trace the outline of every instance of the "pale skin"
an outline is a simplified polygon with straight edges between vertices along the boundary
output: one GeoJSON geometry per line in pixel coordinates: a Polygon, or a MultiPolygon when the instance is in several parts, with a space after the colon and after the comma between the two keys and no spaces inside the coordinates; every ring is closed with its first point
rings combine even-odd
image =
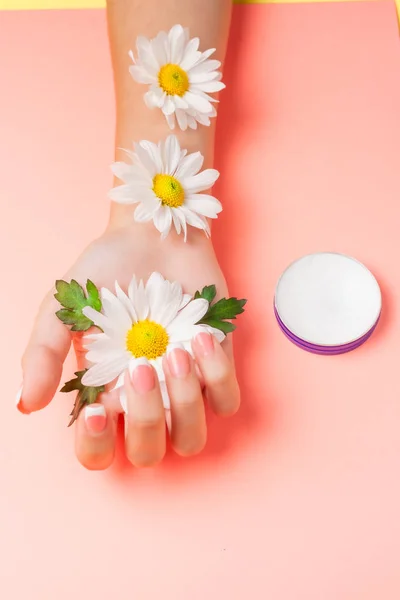
{"type": "MultiPolygon", "coordinates": [[[[171,412],[167,414],[168,427],[156,376],[152,367],[146,366],[125,375],[125,387],[128,399],[128,415],[126,419],[126,455],[136,467],[153,466],[163,459],[166,449],[166,438],[170,435],[173,448],[179,455],[188,456],[201,452],[206,442],[207,432],[205,413],[205,399],[217,415],[228,416],[238,411],[240,396],[234,368],[231,341],[229,337],[220,345],[214,337],[210,339],[195,339],[192,344],[194,359],[182,349],[174,350],[163,362],[171,403],[171,412]]],[[[169,130],[161,111],[148,109],[143,102],[144,86],[133,81],[127,69],[131,63],[128,54],[138,35],[153,37],[161,30],[168,30],[178,22],[190,29],[191,36],[200,38],[201,49],[216,48],[215,58],[223,60],[229,31],[231,0],[108,0],[107,7],[110,44],[116,91],[116,160],[126,160],[119,148],[132,148],[132,142],[144,139],[156,142],[168,136],[169,130]]],[[[226,284],[214,253],[212,243],[202,231],[190,227],[187,244],[173,230],[163,242],[152,223],[135,223],[133,217],[134,207],[111,202],[109,221],[103,234],[91,243],[62,278],[69,281],[72,277],[83,284],[89,277],[99,288],[103,286],[112,290],[116,279],[125,290],[133,274],[146,280],[152,272],[157,271],[171,281],[179,281],[186,292],[192,293],[206,285],[215,283],[220,298],[228,295],[226,284]]],[[[63,365],[72,341],[79,370],[88,366],[81,343],[83,334],[74,334],[54,316],[59,307],[51,289],[43,300],[27,347],[22,358],[23,386],[18,408],[24,415],[40,410],[49,404],[59,388],[63,365]]],[[[108,392],[98,397],[106,411],[106,416],[92,427],[88,415],[82,411],[75,425],[76,455],[81,464],[91,470],[105,469],[113,463],[118,414],[122,412],[117,392],[108,392]]],[[[213,158],[215,118],[211,127],[199,126],[198,131],[174,129],[182,147],[191,152],[199,150],[205,155],[205,167],[212,166],[213,158]]]]}

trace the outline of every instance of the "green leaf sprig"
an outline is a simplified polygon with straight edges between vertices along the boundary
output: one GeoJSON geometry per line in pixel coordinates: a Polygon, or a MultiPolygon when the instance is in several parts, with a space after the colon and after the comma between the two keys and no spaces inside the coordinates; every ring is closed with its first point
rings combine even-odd
{"type": "Polygon", "coordinates": [[[63,308],[56,312],[56,316],[65,324],[71,326],[71,331],[87,331],[94,323],[81,312],[84,307],[89,306],[100,312],[102,305],[98,289],[93,282],[88,279],[86,285],[86,294],[82,287],[76,280],[72,279],[70,283],[62,280],[57,280],[55,285],[57,292],[54,296],[59,302],[63,308]]]}
{"type": "Polygon", "coordinates": [[[72,425],[78,417],[82,409],[87,405],[93,404],[97,400],[97,396],[106,390],[104,386],[95,387],[91,386],[86,386],[82,384],[82,376],[86,373],[87,369],[81,371],[75,372],[76,378],[72,379],[64,384],[64,385],[60,391],[64,393],[68,393],[72,391],[78,391],[75,401],[73,409],[70,415],[71,417],[68,427],[72,425]]]}
{"type": "Polygon", "coordinates": [[[238,299],[235,297],[227,298],[223,298],[213,304],[212,303],[216,295],[216,285],[210,285],[203,288],[201,292],[197,291],[194,296],[194,299],[203,298],[207,300],[210,304],[207,312],[197,324],[205,324],[220,330],[226,334],[233,332],[236,328],[236,325],[230,322],[231,319],[236,319],[236,316],[244,312],[244,308],[243,308],[247,301],[246,299],[238,299]]]}

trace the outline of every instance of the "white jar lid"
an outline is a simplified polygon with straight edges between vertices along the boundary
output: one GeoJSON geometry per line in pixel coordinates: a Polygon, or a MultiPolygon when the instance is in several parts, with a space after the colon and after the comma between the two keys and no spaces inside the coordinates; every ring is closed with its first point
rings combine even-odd
{"type": "Polygon", "coordinates": [[[380,288],[374,276],[363,264],[353,258],[341,254],[325,252],[308,255],[296,260],[284,271],[277,284],[275,295],[275,311],[279,324],[286,334],[297,345],[304,345],[304,349],[313,351],[313,347],[337,349],[339,354],[340,347],[350,345],[356,347],[365,341],[376,325],[380,315],[382,302],[380,288]]]}

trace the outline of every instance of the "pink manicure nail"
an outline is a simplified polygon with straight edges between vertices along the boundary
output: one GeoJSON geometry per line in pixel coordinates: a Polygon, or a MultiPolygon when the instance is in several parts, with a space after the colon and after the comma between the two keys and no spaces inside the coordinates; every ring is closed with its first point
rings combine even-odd
{"type": "Polygon", "coordinates": [[[21,385],[21,386],[17,393],[15,401],[17,409],[23,414],[29,415],[30,413],[30,411],[28,411],[24,408],[22,400],[23,385],[21,385]]]}
{"type": "Polygon", "coordinates": [[[195,342],[197,350],[200,356],[204,357],[210,355],[214,350],[214,341],[213,336],[206,332],[203,332],[198,334],[195,338],[195,342]]]}
{"type": "Polygon", "coordinates": [[[190,370],[190,362],[188,353],[184,349],[180,348],[172,348],[167,354],[167,359],[169,368],[172,375],[177,378],[184,378],[189,374],[190,370]]]}
{"type": "Polygon", "coordinates": [[[154,371],[150,364],[143,363],[136,366],[135,365],[131,374],[131,378],[133,386],[136,392],[140,394],[144,394],[149,392],[153,390],[155,386],[155,382],[154,371]]]}
{"type": "Polygon", "coordinates": [[[107,419],[105,407],[99,404],[93,404],[85,407],[85,420],[86,426],[89,432],[93,434],[99,434],[103,432],[106,426],[107,419]]]}

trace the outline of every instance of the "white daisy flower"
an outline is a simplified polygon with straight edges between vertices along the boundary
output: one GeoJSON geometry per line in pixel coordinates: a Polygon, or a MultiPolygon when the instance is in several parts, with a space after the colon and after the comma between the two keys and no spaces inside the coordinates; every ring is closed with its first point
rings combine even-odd
{"type": "Polygon", "coordinates": [[[150,85],[150,89],[144,96],[145,103],[149,108],[160,107],[171,129],[175,128],[175,119],[180,129],[185,130],[189,128],[196,129],[198,123],[208,126],[211,118],[217,115],[212,103],[217,101],[208,94],[222,90],[225,86],[221,81],[221,73],[217,70],[221,65],[220,61],[208,58],[214,53],[216,49],[210,49],[203,52],[198,51],[199,38],[189,38],[189,31],[180,25],[174,25],[168,33],[162,31],[154,38],[138,37],[136,43],[138,57],[136,59],[130,50],[130,56],[134,64],[129,70],[134,80],[141,83],[150,85]]]}
{"type": "Polygon", "coordinates": [[[161,233],[163,239],[167,236],[173,224],[178,234],[183,230],[185,242],[187,237],[187,224],[205,231],[206,235],[211,235],[207,218],[215,219],[223,207],[215,197],[200,192],[210,189],[220,175],[216,169],[207,169],[200,172],[204,158],[200,151],[188,155],[186,150],[181,150],[177,137],[171,134],[165,141],[157,144],[147,141],[142,141],[134,145],[134,152],[125,150],[133,163],[115,162],[111,167],[115,176],[125,183],[114,188],[109,193],[110,199],[123,204],[138,204],[134,213],[134,219],[139,222],[153,221],[155,226],[161,233]]]}
{"type": "Polygon", "coordinates": [[[170,408],[162,362],[163,357],[169,350],[177,345],[191,352],[191,340],[201,331],[212,333],[221,342],[225,337],[222,332],[207,325],[197,324],[207,312],[209,305],[208,301],[202,298],[194,299],[189,294],[184,294],[180,283],[167,281],[158,273],[153,273],[145,284],[133,277],[130,283],[127,294],[115,282],[116,296],[106,288],[101,288],[102,313],[87,305],[82,311],[94,324],[102,329],[101,333],[87,334],[82,342],[88,351],[86,357],[91,365],[82,378],[82,384],[89,386],[101,386],[117,380],[115,388],[122,388],[120,392],[121,404],[126,412],[126,399],[123,387],[125,370],[147,361],[155,367],[159,380],[165,408],[170,408]]]}

